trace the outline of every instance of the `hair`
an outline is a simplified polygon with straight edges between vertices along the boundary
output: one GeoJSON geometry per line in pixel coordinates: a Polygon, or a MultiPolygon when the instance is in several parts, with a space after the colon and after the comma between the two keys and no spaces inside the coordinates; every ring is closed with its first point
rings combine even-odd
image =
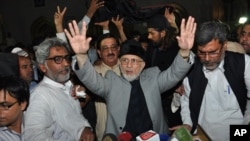
{"type": "Polygon", "coordinates": [[[242,30],[246,25],[250,25],[250,20],[246,22],[242,25],[242,30]]]}
{"type": "Polygon", "coordinates": [[[105,39],[110,38],[114,38],[118,46],[120,45],[119,39],[115,36],[113,34],[107,33],[102,35],[97,39],[96,46],[98,50],[101,50],[101,42],[105,39]]]}
{"type": "Polygon", "coordinates": [[[218,39],[220,44],[223,44],[226,40],[227,42],[227,34],[228,30],[224,23],[219,22],[215,21],[211,21],[203,23],[197,28],[197,30],[195,36],[195,41],[198,46],[201,46],[206,45],[206,44],[214,39],[218,39]]]}
{"type": "Polygon", "coordinates": [[[20,77],[14,76],[7,76],[3,77],[0,77],[0,90],[3,90],[5,94],[8,92],[10,96],[16,99],[18,99],[17,100],[19,104],[23,102],[27,102],[27,104],[26,108],[28,107],[30,94],[29,87],[27,83],[22,79],[20,77]]]}
{"type": "Polygon", "coordinates": [[[51,37],[53,38],[48,38],[46,39],[38,45],[34,47],[35,52],[36,60],[38,63],[39,64],[44,64],[45,61],[48,57],[50,53],[50,49],[54,47],[64,47],[70,54],[71,52],[70,48],[68,44],[64,41],[56,37],[51,37]]]}

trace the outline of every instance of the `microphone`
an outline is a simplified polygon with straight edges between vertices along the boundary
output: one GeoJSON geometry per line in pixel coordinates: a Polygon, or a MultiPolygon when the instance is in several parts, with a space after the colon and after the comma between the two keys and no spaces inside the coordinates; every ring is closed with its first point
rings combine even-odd
{"type": "Polygon", "coordinates": [[[169,135],[167,134],[159,134],[152,130],[150,130],[148,131],[143,133],[136,137],[136,141],[168,141],[169,135]]]}
{"type": "Polygon", "coordinates": [[[116,135],[115,135],[111,133],[108,133],[104,135],[102,139],[102,141],[118,141],[116,135]]]}
{"type": "Polygon", "coordinates": [[[119,134],[118,137],[118,141],[131,141],[132,139],[132,134],[128,132],[123,132],[119,134]]]}
{"type": "Polygon", "coordinates": [[[151,141],[160,141],[160,139],[159,134],[158,134],[154,131],[153,130],[149,130],[149,131],[143,133],[136,137],[136,141],[146,141],[144,140],[151,141]]]}

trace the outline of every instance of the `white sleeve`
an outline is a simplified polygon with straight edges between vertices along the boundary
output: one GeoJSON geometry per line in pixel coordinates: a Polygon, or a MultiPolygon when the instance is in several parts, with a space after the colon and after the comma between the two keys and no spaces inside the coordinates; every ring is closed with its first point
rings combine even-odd
{"type": "Polygon", "coordinates": [[[189,103],[190,88],[187,76],[183,81],[184,93],[184,95],[182,95],[180,100],[181,104],[181,115],[183,123],[183,124],[187,124],[192,126],[193,125],[190,114],[189,103]]]}
{"type": "Polygon", "coordinates": [[[244,116],[244,124],[249,124],[250,122],[250,72],[249,74],[250,68],[250,59],[249,55],[245,55],[245,69],[244,76],[247,92],[247,99],[246,110],[244,116]]]}
{"type": "Polygon", "coordinates": [[[67,42],[67,39],[64,32],[59,32],[61,33],[56,33],[57,38],[61,39],[66,42],[67,42]]]}
{"type": "Polygon", "coordinates": [[[82,30],[82,26],[83,22],[85,22],[87,26],[89,24],[91,19],[87,16],[85,15],[82,19],[82,20],[78,22],[78,26],[81,32],[82,31],[81,28],[82,30]]]}

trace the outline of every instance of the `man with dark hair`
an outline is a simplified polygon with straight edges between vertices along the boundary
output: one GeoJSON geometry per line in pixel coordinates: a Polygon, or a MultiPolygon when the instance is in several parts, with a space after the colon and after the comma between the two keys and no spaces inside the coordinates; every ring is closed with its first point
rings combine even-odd
{"type": "Polygon", "coordinates": [[[250,54],[250,23],[249,21],[245,23],[242,27],[240,36],[239,41],[241,45],[242,45],[244,49],[247,54],[250,54]]]}
{"type": "Polygon", "coordinates": [[[250,57],[247,55],[226,51],[227,47],[227,32],[225,26],[219,22],[212,21],[208,22],[202,23],[196,31],[195,40],[197,47],[197,56],[196,61],[190,72],[183,82],[185,94],[181,98],[181,114],[183,123],[192,133],[196,132],[197,125],[200,125],[212,140],[221,141],[229,141],[230,133],[229,127],[234,124],[238,125],[245,124],[249,124],[250,120],[250,72],[250,57]]]}
{"type": "Polygon", "coordinates": [[[9,76],[3,77],[0,76],[0,115],[0,140],[3,141],[18,141],[16,140],[24,141],[23,132],[24,132],[23,125],[24,116],[24,112],[28,106],[29,102],[29,96],[30,96],[28,84],[22,79],[18,76],[14,76],[13,75],[9,76]]]}
{"type": "MultiPolygon", "coordinates": [[[[156,15],[147,21],[148,38],[152,43],[152,45],[149,45],[147,49],[147,56],[146,67],[158,66],[160,70],[164,70],[168,68],[172,63],[174,61],[175,57],[178,53],[179,49],[177,42],[176,37],[177,36],[176,31],[178,27],[172,27],[172,26],[166,17],[173,19],[174,24],[175,23],[174,18],[175,17],[173,13],[170,14],[169,10],[167,9],[166,8],[165,15],[156,15]]],[[[174,95],[179,96],[179,94],[174,94],[175,91],[179,84],[177,85],[171,89],[165,92],[161,95],[165,119],[170,127],[177,125],[182,124],[181,118],[180,115],[180,108],[176,111],[172,111],[171,109],[171,105],[174,95]]]]}

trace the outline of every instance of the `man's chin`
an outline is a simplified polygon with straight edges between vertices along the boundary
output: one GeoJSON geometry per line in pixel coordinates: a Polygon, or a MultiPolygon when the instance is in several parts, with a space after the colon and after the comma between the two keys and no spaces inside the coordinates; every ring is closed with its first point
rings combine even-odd
{"type": "Polygon", "coordinates": [[[218,65],[205,65],[206,69],[211,71],[217,68],[218,65]]]}

